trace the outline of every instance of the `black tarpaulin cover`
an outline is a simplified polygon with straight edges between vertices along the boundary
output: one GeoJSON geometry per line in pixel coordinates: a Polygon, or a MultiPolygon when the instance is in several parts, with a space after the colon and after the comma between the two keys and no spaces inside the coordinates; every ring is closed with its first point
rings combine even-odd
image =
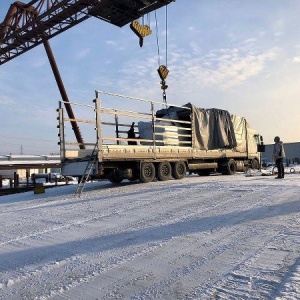
{"type": "Polygon", "coordinates": [[[193,124],[193,128],[192,132],[193,136],[193,146],[200,149],[205,150],[209,150],[221,148],[233,148],[237,146],[234,130],[233,123],[230,115],[228,111],[214,108],[210,109],[204,109],[196,108],[194,105],[190,104],[191,106],[191,120],[193,124]]]}
{"type": "MultiPolygon", "coordinates": [[[[203,150],[210,150],[222,148],[235,148],[237,145],[234,129],[234,124],[233,124],[231,116],[228,111],[214,108],[208,109],[204,109],[196,107],[190,103],[189,103],[180,108],[171,107],[171,111],[176,111],[179,119],[182,119],[181,115],[187,116],[186,115],[187,110],[183,108],[186,107],[190,108],[189,113],[189,118],[192,123],[192,135],[193,147],[203,150]]],[[[165,113],[166,109],[157,112],[156,116],[161,116],[165,113]]]]}

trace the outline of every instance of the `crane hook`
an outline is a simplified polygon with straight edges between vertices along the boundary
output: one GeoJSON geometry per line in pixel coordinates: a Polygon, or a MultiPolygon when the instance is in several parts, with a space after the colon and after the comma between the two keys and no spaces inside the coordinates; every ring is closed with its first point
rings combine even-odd
{"type": "Polygon", "coordinates": [[[143,38],[153,33],[152,32],[152,31],[148,25],[142,25],[136,20],[134,21],[132,21],[130,25],[131,30],[139,37],[139,44],[141,48],[143,45],[143,38]]]}

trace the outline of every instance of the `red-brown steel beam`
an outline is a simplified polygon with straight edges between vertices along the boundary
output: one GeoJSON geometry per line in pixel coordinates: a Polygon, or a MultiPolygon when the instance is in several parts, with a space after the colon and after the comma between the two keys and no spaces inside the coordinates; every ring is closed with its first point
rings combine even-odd
{"type": "Polygon", "coordinates": [[[0,45],[1,47],[4,38],[8,31],[12,21],[17,11],[17,7],[13,4],[12,4],[9,9],[7,14],[2,24],[1,23],[0,32],[0,45]]]}
{"type": "MultiPolygon", "coordinates": [[[[43,42],[50,64],[56,81],[69,118],[72,120],[71,125],[73,130],[80,149],[86,149],[78,126],[76,121],[74,120],[75,118],[72,108],[61,77],[49,42],[47,39],[44,39],[43,42]]],[[[21,15],[25,15],[30,17],[30,18],[34,23],[34,19],[38,17],[38,13],[34,7],[25,4],[21,2],[15,2],[10,8],[8,13],[5,19],[6,26],[1,28],[3,29],[0,32],[0,43],[2,42],[3,36],[7,31],[7,24],[10,24],[13,18],[15,17],[17,12],[21,15]]],[[[32,3],[37,1],[31,1],[32,3]]]]}
{"type": "Polygon", "coordinates": [[[4,21],[0,26],[0,65],[14,58],[40,44],[42,44],[45,39],[49,39],[93,16],[117,26],[121,27],[142,16],[147,13],[164,6],[175,0],[55,0],[33,0],[27,4],[17,1],[11,5],[17,10],[10,9],[4,21]],[[33,12],[29,11],[32,7],[39,14],[33,17],[33,12]]]}
{"type": "Polygon", "coordinates": [[[71,120],[70,122],[80,149],[85,149],[85,147],[83,139],[80,130],[76,121],[74,120],[75,118],[71,105],[69,102],[69,99],[67,94],[61,77],[51,48],[48,39],[43,42],[50,64],[56,81],[63,101],[64,101],[64,105],[67,112],[68,116],[71,120]]]}

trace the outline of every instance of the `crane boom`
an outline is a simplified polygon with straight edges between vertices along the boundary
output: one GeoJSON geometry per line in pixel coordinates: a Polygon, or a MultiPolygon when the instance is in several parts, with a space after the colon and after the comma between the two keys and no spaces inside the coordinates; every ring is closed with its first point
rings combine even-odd
{"type": "Polygon", "coordinates": [[[121,27],[142,16],[150,12],[166,5],[175,0],[33,0],[26,4],[19,1],[14,2],[10,7],[8,12],[4,20],[0,25],[0,65],[3,64],[25,52],[43,43],[44,40],[48,40],[53,37],[67,30],[92,16],[96,17],[119,27],[121,27]]]}

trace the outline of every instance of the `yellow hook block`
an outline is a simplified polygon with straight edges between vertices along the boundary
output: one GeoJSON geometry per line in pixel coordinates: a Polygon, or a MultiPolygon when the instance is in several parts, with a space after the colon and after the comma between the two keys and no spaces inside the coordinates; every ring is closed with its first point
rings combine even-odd
{"type": "Polygon", "coordinates": [[[158,71],[157,69],[159,75],[161,79],[162,80],[164,81],[168,75],[169,71],[166,66],[162,65],[160,67],[159,65],[158,71]]]}
{"type": "Polygon", "coordinates": [[[136,20],[134,21],[132,21],[130,25],[131,30],[139,37],[140,41],[140,45],[142,48],[143,42],[143,38],[153,33],[152,32],[152,31],[148,25],[142,25],[136,20]]]}
{"type": "Polygon", "coordinates": [[[130,27],[136,35],[140,38],[142,37],[143,38],[153,33],[152,32],[152,31],[148,25],[142,25],[136,20],[131,22],[130,27]]]}

